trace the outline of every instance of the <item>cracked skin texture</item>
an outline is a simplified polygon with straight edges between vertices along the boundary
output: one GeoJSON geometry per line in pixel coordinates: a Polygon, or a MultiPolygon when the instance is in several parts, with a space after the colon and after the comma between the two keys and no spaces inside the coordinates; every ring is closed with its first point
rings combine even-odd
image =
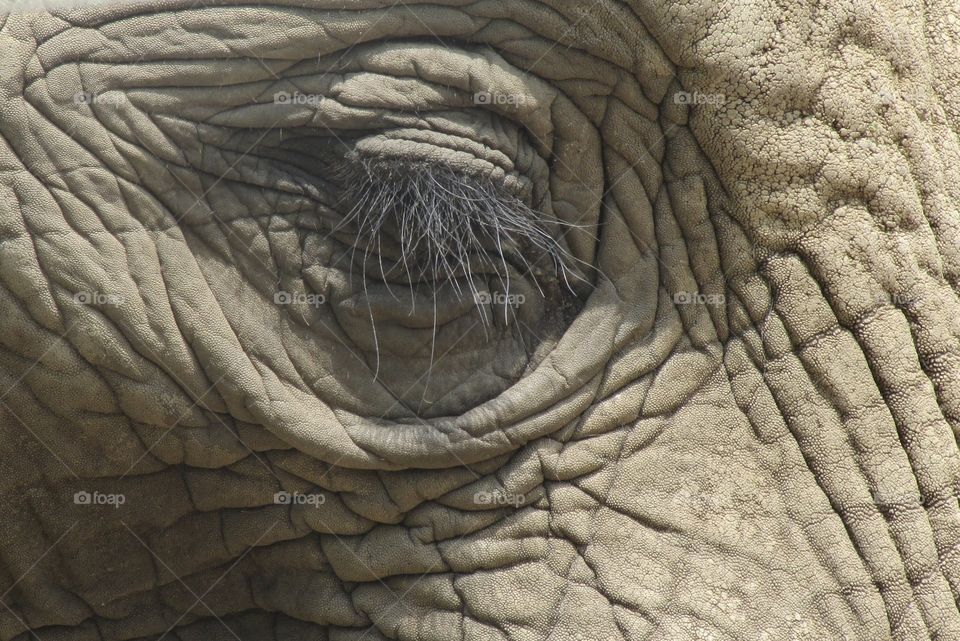
{"type": "Polygon", "coordinates": [[[0,17],[0,506],[0,639],[511,640],[775,641],[960,639],[960,469],[956,434],[960,424],[960,12],[952,2],[625,2],[445,1],[413,3],[278,1],[261,4],[151,1],[132,6],[103,5],[0,17]],[[343,251],[290,221],[333,209],[321,168],[335,161],[330,131],[359,153],[403,160],[432,158],[515,185],[553,217],[582,223],[564,237],[572,253],[600,269],[577,314],[556,328],[549,304],[533,295],[522,319],[536,330],[537,345],[520,348],[515,333],[444,322],[434,338],[443,358],[430,359],[422,330],[382,323],[378,378],[371,377],[369,322],[348,313],[354,291],[323,267],[343,251]],[[329,306],[273,306],[276,290],[325,293],[329,306]],[[77,491],[123,494],[123,506],[75,504],[77,491]],[[271,96],[279,90],[324,96],[318,104],[277,106],[271,96]],[[275,503],[280,490],[323,495],[320,505],[275,503]],[[475,105],[478,90],[525,99],[475,105]],[[685,292],[701,292],[704,303],[678,304],[685,292]],[[105,99],[91,104],[72,99],[79,90],[105,99]]]}

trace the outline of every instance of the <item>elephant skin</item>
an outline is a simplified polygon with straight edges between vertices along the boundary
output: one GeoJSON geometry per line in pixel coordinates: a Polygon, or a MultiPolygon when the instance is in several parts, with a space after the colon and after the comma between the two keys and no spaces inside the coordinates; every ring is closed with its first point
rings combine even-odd
{"type": "Polygon", "coordinates": [[[615,641],[893,641],[960,638],[960,10],[954,0],[662,1],[271,0],[265,3],[152,0],[7,7],[0,24],[0,640],[615,641]],[[440,226],[427,247],[462,246],[473,222],[512,215],[529,233],[496,231],[470,245],[469,261],[424,260],[395,216],[440,226]]]}

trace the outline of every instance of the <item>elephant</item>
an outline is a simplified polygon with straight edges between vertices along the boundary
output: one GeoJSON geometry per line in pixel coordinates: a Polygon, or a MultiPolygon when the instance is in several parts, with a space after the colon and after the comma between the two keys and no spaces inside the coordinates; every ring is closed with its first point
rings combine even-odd
{"type": "Polygon", "coordinates": [[[6,4],[0,29],[0,640],[477,641],[874,641],[960,638],[960,8],[951,0],[683,0],[268,0],[55,0],[6,4]]]}

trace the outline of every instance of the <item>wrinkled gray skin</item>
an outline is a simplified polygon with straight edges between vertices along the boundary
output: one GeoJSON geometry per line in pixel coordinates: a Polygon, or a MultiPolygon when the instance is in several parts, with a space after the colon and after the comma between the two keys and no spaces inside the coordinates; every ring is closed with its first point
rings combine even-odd
{"type": "Polygon", "coordinates": [[[960,472],[956,434],[960,426],[960,16],[953,0],[856,2],[618,2],[303,0],[212,7],[177,1],[9,15],[0,20],[0,484],[0,639],[483,640],[818,641],[960,639],[960,472]],[[379,267],[357,269],[347,228],[332,236],[325,226],[345,213],[333,176],[347,157],[439,166],[502,185],[537,210],[572,257],[592,266],[575,293],[537,292],[532,275],[514,269],[510,293],[526,295],[517,309],[479,306],[439,285],[383,284],[379,267]],[[319,98],[277,102],[276,92],[319,98]]]}

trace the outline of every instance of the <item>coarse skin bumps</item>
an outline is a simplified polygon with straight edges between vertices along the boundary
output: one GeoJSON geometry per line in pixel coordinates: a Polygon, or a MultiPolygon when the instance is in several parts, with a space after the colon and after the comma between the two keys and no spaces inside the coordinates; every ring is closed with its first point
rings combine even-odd
{"type": "Polygon", "coordinates": [[[960,11],[950,2],[499,2],[365,2],[265,5],[154,3],[0,18],[0,506],[0,639],[277,639],[773,641],[959,639],[958,429],[960,425],[960,11]],[[277,88],[318,91],[328,99],[319,109],[284,111],[288,132],[314,117],[334,128],[414,127],[464,136],[546,196],[558,218],[597,212],[599,241],[569,240],[605,274],[575,319],[525,370],[498,356],[480,368],[454,355],[434,375],[464,382],[436,402],[453,410],[418,420],[392,407],[389,393],[355,386],[365,366],[320,329],[269,305],[276,280],[293,289],[311,276],[283,215],[296,206],[292,168],[237,159],[275,119],[277,88]],[[528,94],[517,110],[494,104],[475,119],[474,91],[528,94]],[[77,105],[78,90],[115,97],[119,105],[77,105]],[[76,493],[124,498],[99,506],[77,504],[76,493]],[[312,77],[311,65],[339,59],[329,76],[312,77]]]}

